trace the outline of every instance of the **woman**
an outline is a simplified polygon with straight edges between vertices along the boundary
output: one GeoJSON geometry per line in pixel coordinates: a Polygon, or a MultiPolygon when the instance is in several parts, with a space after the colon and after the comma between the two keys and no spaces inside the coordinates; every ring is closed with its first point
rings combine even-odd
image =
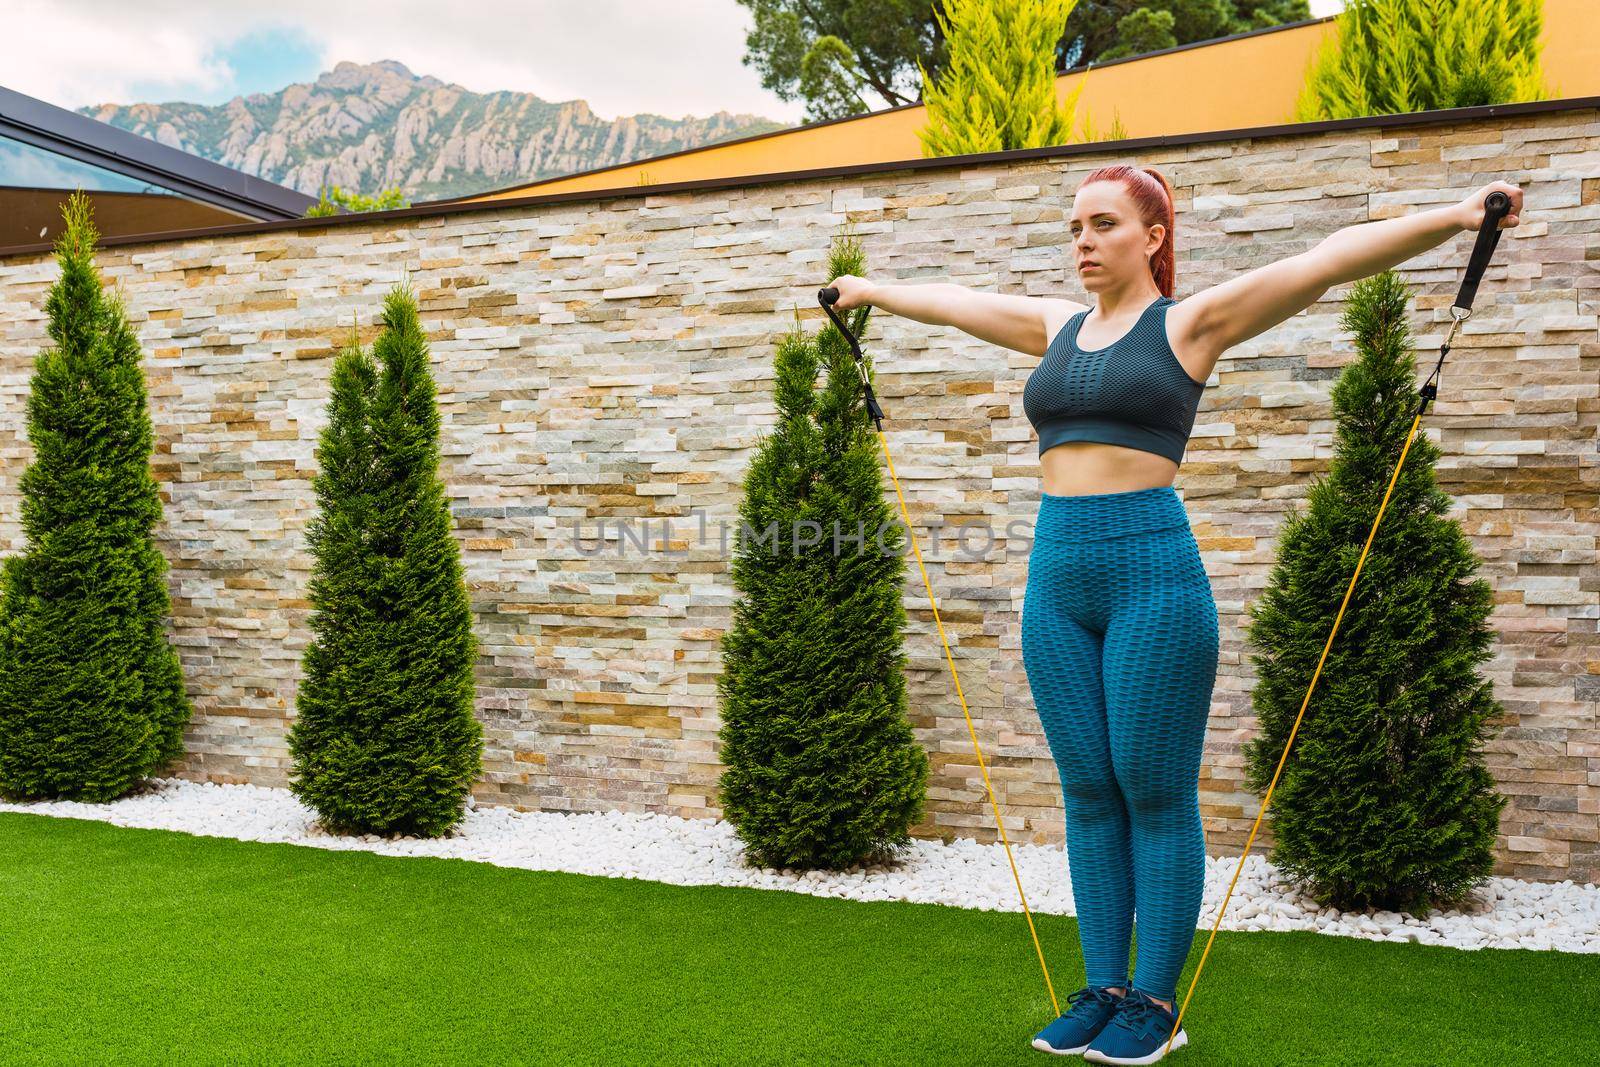
{"type": "MultiPolygon", "coordinates": [[[[1119,165],[1097,169],[1078,187],[1069,220],[1076,271],[1095,303],[977,292],[956,284],[888,284],[847,275],[834,279],[840,311],[866,304],[925,323],[953,325],[982,340],[1041,357],[1023,389],[1023,410],[1037,432],[1043,483],[1022,613],[1022,650],[1026,677],[1062,783],[1070,873],[1086,970],[1086,986],[1068,997],[1072,1007],[1033,1038],[1033,1047],[1101,1063],[1146,1065],[1161,1059],[1175,1023],[1175,988],[1194,936],[1202,896],[1205,852],[1198,798],[1198,773],[1218,654],[1218,618],[1212,593],[1182,500],[1173,486],[1203,389],[1222,352],[1277,325],[1318,300],[1329,288],[1380,272],[1482,224],[1487,194],[1502,189],[1513,203],[1501,229],[1518,225],[1522,191],[1496,181],[1458,203],[1344,228],[1310,249],[1174,301],[1174,207],[1169,183],[1154,169],[1119,165]],[[1136,976],[1127,978],[1134,913],[1139,930],[1136,976]]],[[[1171,1042],[1174,1050],[1188,1041],[1182,1029],[1171,1042]]]]}

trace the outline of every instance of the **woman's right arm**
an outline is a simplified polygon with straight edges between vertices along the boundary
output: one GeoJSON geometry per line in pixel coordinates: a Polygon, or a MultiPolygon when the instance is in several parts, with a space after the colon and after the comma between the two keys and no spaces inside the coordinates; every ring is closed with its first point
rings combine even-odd
{"type": "Polygon", "coordinates": [[[1062,299],[990,293],[949,282],[912,284],[872,282],[846,274],[829,283],[841,291],[835,308],[842,311],[865,304],[927,324],[953,326],[984,341],[1027,354],[1043,356],[1051,339],[1050,331],[1086,305],[1062,299]]]}

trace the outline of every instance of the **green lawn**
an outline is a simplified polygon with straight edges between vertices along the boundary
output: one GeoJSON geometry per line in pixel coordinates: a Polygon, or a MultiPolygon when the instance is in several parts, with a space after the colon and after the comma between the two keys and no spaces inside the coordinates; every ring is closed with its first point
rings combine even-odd
{"type": "MultiPolygon", "coordinates": [[[[0,813],[0,942],[7,980],[0,984],[0,1062],[388,1062],[1081,1064],[1030,1049],[1028,1039],[1053,1016],[1023,915],[919,904],[840,901],[781,891],[668,885],[644,881],[508,869],[470,861],[395,857],[204,837],[19,813],[0,813]]],[[[1185,1023],[1193,1042],[1164,1062],[1198,1065],[1579,1063],[1600,1060],[1593,1022],[1600,956],[1513,950],[1466,951],[1311,934],[1220,932],[1185,1023]]],[[[1061,1001],[1082,980],[1073,918],[1035,915],[1061,1001]]],[[[1208,931],[1199,929],[1189,962],[1192,971],[1208,931]]]]}

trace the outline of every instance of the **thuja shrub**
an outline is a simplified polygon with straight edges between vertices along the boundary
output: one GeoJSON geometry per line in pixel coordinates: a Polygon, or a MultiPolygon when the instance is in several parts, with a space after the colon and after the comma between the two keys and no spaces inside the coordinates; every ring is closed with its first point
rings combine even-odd
{"type": "Polygon", "coordinates": [[[314,566],[310,582],[312,640],[304,652],[296,712],[288,737],[293,763],[290,788],[333,833],[439,836],[461,822],[472,784],[481,772],[482,731],[474,715],[474,639],[470,604],[443,484],[438,476],[439,420],[426,343],[411,290],[403,284],[390,291],[372,356],[353,339],[334,360],[328,422],[320,437],[314,488],[319,510],[306,529],[314,566]]]}
{"type": "Polygon", "coordinates": [[[1279,537],[1277,558],[1262,596],[1250,606],[1246,632],[1258,678],[1251,697],[1261,728],[1246,746],[1246,785],[1261,796],[1283,762],[1268,810],[1275,844],[1269,859],[1319,902],[1347,910],[1374,907],[1425,914],[1435,905],[1453,905],[1492,873],[1494,843],[1505,798],[1498,794],[1483,751],[1502,712],[1478,667],[1493,655],[1492,590],[1475,572],[1479,562],[1434,477],[1439,451],[1418,429],[1375,534],[1372,527],[1415,415],[1418,398],[1403,283],[1392,269],[1352,286],[1341,325],[1354,336],[1359,357],[1344,369],[1332,392],[1336,447],[1329,473],[1312,485],[1305,513],[1291,513],[1279,537]],[[1302,717],[1300,710],[1325,646],[1329,651],[1302,717]]]}
{"type": "Polygon", "coordinates": [[[45,299],[51,344],[35,361],[27,405],[27,433],[34,455],[20,478],[21,519],[27,547],[5,561],[0,606],[0,792],[15,798],[113,799],[183,755],[183,733],[191,714],[177,654],[165,634],[170,605],[165,579],[167,564],[153,538],[163,510],[150,463],[154,438],[138,344],[118,293],[104,291],[93,257],[98,237],[88,198],[78,191],[63,206],[65,225],[54,247],[61,273],[45,299]]]}
{"type": "MultiPolygon", "coordinates": [[[[773,867],[840,868],[889,857],[909,846],[909,829],[923,812],[929,761],[908,720],[903,645],[904,536],[887,501],[878,463],[879,445],[864,407],[857,363],[841,334],[829,323],[816,338],[797,330],[780,338],[775,356],[778,426],[758,446],[744,482],[732,579],[738,595],[722,649],[719,801],[753,865],[773,867]]],[[[860,245],[851,239],[836,244],[828,265],[832,276],[863,273],[860,245]]],[[[851,314],[853,333],[864,330],[869,307],[851,314]]]]}

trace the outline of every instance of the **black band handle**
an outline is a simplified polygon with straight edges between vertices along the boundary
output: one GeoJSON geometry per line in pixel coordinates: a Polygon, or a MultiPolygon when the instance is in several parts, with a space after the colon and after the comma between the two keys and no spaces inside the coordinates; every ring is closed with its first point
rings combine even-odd
{"type": "Polygon", "coordinates": [[[862,352],[856,339],[835,311],[832,305],[839,299],[840,293],[836,287],[827,287],[820,290],[818,294],[818,299],[828,316],[839,331],[846,339],[858,361],[864,358],[862,352]]]}
{"type": "Polygon", "coordinates": [[[1435,382],[1442,370],[1443,363],[1456,329],[1470,313],[1477,289],[1499,239],[1500,231],[1498,224],[1509,212],[1511,202],[1507,193],[1497,190],[1485,197],[1485,212],[1461,287],[1452,309],[1463,313],[1454,317],[1450,332],[1441,348],[1438,362],[1421,389],[1416,417],[1420,417],[1437,394],[1435,382]]]}
{"type": "Polygon", "coordinates": [[[862,383],[868,412],[875,421],[877,428],[881,433],[884,413],[879,405],[866,372],[863,353],[856,338],[832,307],[841,295],[836,287],[826,287],[818,291],[818,301],[839,332],[845,337],[855,357],[857,367],[862,383]]]}
{"type": "Polygon", "coordinates": [[[1498,242],[1501,231],[1498,224],[1508,213],[1511,205],[1509,195],[1497,189],[1486,196],[1484,218],[1477,235],[1476,242],[1458,295],[1454,303],[1455,307],[1470,311],[1479,284],[1498,242]]]}

